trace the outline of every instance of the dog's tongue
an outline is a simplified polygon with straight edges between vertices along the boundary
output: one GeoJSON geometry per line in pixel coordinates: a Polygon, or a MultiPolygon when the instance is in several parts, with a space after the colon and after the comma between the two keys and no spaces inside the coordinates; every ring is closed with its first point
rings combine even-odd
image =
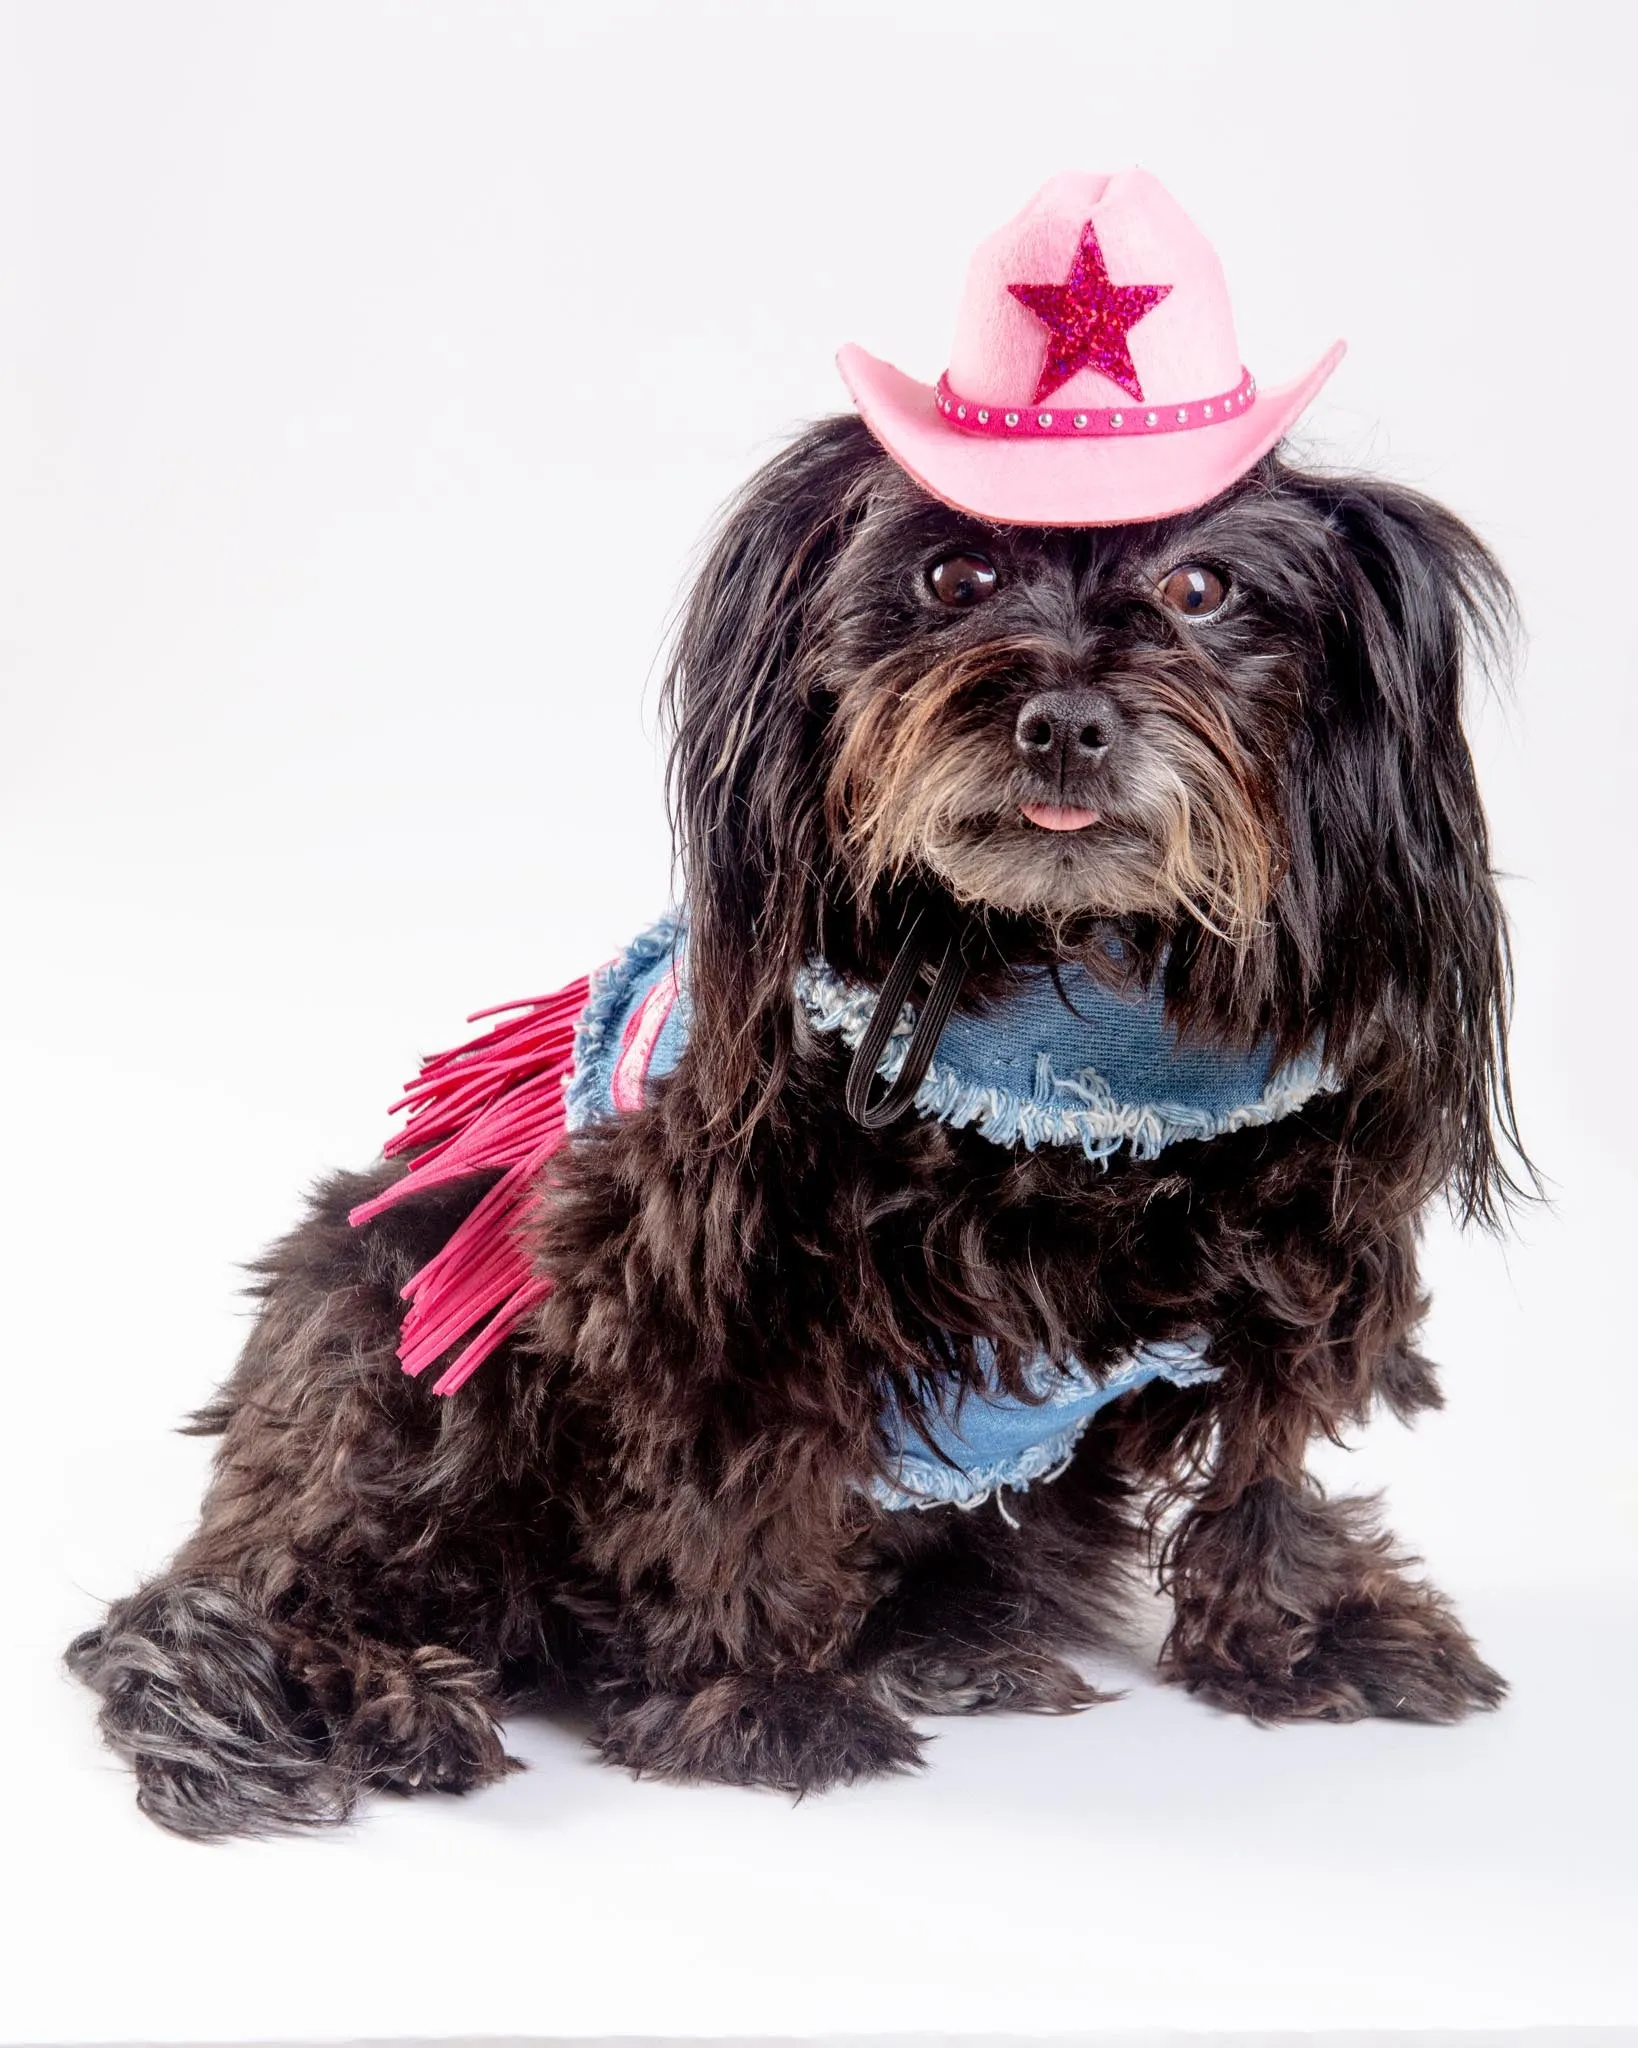
{"type": "Polygon", "coordinates": [[[1095,810],[1073,807],[1031,803],[1022,806],[1022,815],[1036,826],[1051,831],[1075,831],[1097,823],[1099,815],[1095,810]]]}

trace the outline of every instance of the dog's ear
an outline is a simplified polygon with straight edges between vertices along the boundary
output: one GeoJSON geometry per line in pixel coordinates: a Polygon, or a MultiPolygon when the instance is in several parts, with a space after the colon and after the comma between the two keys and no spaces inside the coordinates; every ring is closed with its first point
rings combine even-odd
{"type": "Polygon", "coordinates": [[[766,1109],[783,1082],[792,1046],[794,977],[816,941],[828,859],[822,826],[823,732],[827,709],[817,641],[827,577],[884,461],[861,420],[842,415],[814,426],[757,474],[728,509],[684,610],[664,689],[673,736],[669,770],[673,826],[681,851],[687,899],[691,1071],[718,1136],[742,1135],[766,1109]]]}
{"type": "Polygon", "coordinates": [[[1518,1138],[1506,1063],[1510,970],[1505,920],[1491,868],[1488,832],[1462,721],[1464,666],[1506,654],[1514,620],[1512,593],[1495,559],[1461,520],[1419,494],[1370,479],[1309,477],[1285,470],[1280,484],[1303,498],[1324,529],[1329,606],[1316,624],[1322,651],[1289,771],[1290,866],[1275,899],[1293,987],[1310,1015],[1324,1016],[1329,1050],[1360,1090],[1360,1117],[1398,1135],[1422,1182],[1448,1186],[1462,1214],[1491,1221],[1532,1174],[1518,1138]]]}

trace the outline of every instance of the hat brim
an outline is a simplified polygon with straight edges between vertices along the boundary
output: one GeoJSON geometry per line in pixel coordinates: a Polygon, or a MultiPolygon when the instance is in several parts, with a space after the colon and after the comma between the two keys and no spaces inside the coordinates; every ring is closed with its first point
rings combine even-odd
{"type": "Polygon", "coordinates": [[[955,429],[940,414],[934,390],[850,343],[837,354],[838,367],[863,419],[890,457],[929,493],[951,506],[993,523],[1077,527],[1139,523],[1191,510],[1209,501],[1245,473],[1277,443],[1318,392],[1346,352],[1340,339],[1305,376],[1277,388],[1258,387],[1254,405],[1245,413],[1196,429],[1127,440],[1112,435],[1087,440],[1041,437],[1012,441],[955,429]]]}

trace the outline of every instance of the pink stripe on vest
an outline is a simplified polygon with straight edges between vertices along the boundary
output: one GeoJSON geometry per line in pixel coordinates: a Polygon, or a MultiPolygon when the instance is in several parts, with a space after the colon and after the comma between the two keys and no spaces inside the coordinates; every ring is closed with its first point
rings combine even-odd
{"type": "Polygon", "coordinates": [[[610,1093],[614,1108],[622,1113],[642,1108],[645,1084],[657,1041],[675,1003],[678,991],[676,968],[672,967],[653,985],[627,1023],[622,1039],[621,1050],[611,1076],[610,1093]]]}

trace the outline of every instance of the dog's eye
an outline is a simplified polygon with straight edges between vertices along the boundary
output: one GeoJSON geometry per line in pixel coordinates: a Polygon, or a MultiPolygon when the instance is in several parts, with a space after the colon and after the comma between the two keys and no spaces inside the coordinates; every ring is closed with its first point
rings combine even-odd
{"type": "Polygon", "coordinates": [[[1225,580],[1210,568],[1186,563],[1175,568],[1161,580],[1158,593],[1161,602],[1176,614],[1192,620],[1208,619],[1221,609],[1229,592],[1225,580]]]}
{"type": "Polygon", "coordinates": [[[939,559],[928,571],[928,585],[941,603],[953,608],[965,608],[982,602],[994,594],[998,586],[997,572],[991,562],[980,554],[955,554],[939,559]]]}

